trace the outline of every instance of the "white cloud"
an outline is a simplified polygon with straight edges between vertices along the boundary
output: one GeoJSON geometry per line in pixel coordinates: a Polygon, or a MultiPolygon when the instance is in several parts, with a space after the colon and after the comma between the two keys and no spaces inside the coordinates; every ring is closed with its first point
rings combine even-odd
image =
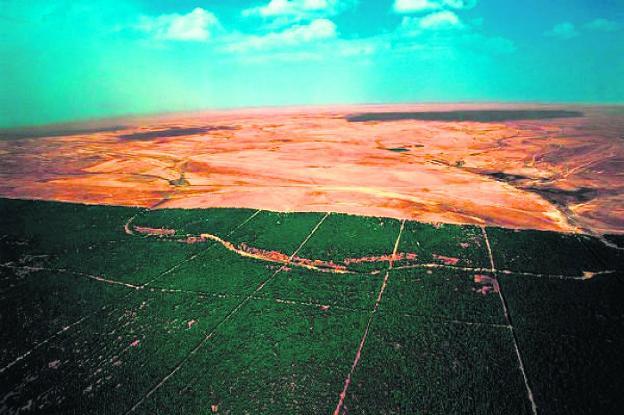
{"type": "Polygon", "coordinates": [[[201,8],[197,8],[186,14],[171,14],[142,18],[138,27],[155,39],[198,41],[213,40],[214,52],[226,54],[237,60],[262,61],[305,61],[335,59],[356,59],[363,61],[385,53],[394,54],[398,56],[416,53],[420,55],[431,53],[436,56],[446,53],[456,54],[463,50],[483,56],[511,52],[516,49],[512,42],[504,38],[490,37],[480,33],[478,25],[470,20],[463,21],[456,12],[457,8],[474,3],[457,0],[434,0],[441,7],[416,16],[404,16],[400,25],[394,31],[361,38],[340,38],[336,24],[322,14],[333,13],[340,4],[355,4],[356,0],[271,0],[267,0],[263,9],[248,9],[264,20],[255,27],[253,34],[224,29],[215,15],[201,8]],[[301,17],[295,13],[305,13],[301,17]]]}
{"type": "Polygon", "coordinates": [[[355,3],[353,0],[271,0],[266,5],[250,8],[243,10],[243,15],[248,16],[274,17],[283,16],[297,16],[301,17],[312,16],[325,16],[334,15],[355,3]]]}
{"type": "Polygon", "coordinates": [[[511,40],[501,37],[486,35],[480,31],[480,22],[462,21],[457,14],[449,10],[443,10],[430,13],[424,16],[404,16],[400,25],[392,35],[392,50],[396,52],[404,51],[410,53],[430,54],[434,56],[453,56],[464,52],[475,53],[480,56],[485,56],[507,54],[515,52],[516,46],[511,40]]]}
{"type": "Polygon", "coordinates": [[[427,31],[442,31],[454,29],[461,29],[465,27],[460,18],[452,11],[445,10],[437,12],[431,13],[423,17],[404,17],[399,28],[399,32],[409,36],[415,36],[427,31]]]}
{"type": "Polygon", "coordinates": [[[589,31],[596,32],[614,32],[621,29],[621,25],[617,22],[602,18],[597,18],[577,27],[574,23],[568,22],[557,23],[553,28],[544,33],[546,36],[553,37],[564,40],[568,40],[577,37],[583,32],[589,31]]]}
{"type": "Polygon", "coordinates": [[[439,9],[441,7],[440,3],[434,0],[395,0],[393,8],[395,12],[400,13],[408,13],[424,11],[433,10],[439,9]]]}
{"type": "Polygon", "coordinates": [[[311,43],[323,40],[336,38],[337,34],[336,25],[330,20],[322,18],[314,20],[307,24],[297,24],[278,32],[272,32],[262,35],[245,35],[225,48],[229,51],[237,51],[237,52],[250,50],[273,49],[311,43]]]}
{"type": "Polygon", "coordinates": [[[461,20],[459,18],[454,12],[448,11],[442,11],[440,12],[432,13],[420,19],[418,23],[420,28],[426,30],[442,30],[447,29],[458,28],[462,26],[461,20]]]}
{"type": "Polygon", "coordinates": [[[579,34],[577,30],[575,25],[569,22],[563,22],[557,24],[550,30],[545,33],[548,37],[549,36],[565,40],[571,39],[578,36],[579,34]]]}
{"type": "Polygon", "coordinates": [[[588,30],[595,31],[609,32],[613,32],[618,30],[622,27],[616,22],[602,18],[598,18],[586,23],[583,27],[588,30]]]}
{"type": "Polygon", "coordinates": [[[198,7],[186,14],[182,15],[176,13],[172,14],[167,14],[154,17],[148,16],[142,16],[137,28],[151,34],[155,39],[164,40],[191,41],[205,41],[211,38],[213,31],[217,30],[220,26],[219,22],[214,14],[198,7]]]}
{"type": "Polygon", "coordinates": [[[460,10],[473,8],[476,4],[478,0],[394,0],[393,9],[396,13],[404,14],[405,13],[413,13],[446,9],[455,9],[460,10]]]}

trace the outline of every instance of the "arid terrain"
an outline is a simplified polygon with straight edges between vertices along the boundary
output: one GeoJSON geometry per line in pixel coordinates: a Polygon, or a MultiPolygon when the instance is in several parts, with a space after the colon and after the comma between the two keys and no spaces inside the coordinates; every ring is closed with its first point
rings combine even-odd
{"type": "Polygon", "coordinates": [[[0,131],[0,362],[0,414],[34,413],[125,414],[183,413],[242,414],[375,414],[380,413],[570,415],[622,413],[623,399],[624,295],[624,111],[623,107],[413,105],[238,110],[111,120],[0,131]]]}
{"type": "Polygon", "coordinates": [[[242,207],[292,212],[335,212],[406,219],[437,223],[473,224],[514,228],[598,234],[624,234],[624,107],[599,107],[483,104],[477,105],[400,105],[306,108],[258,109],[167,115],[0,131],[0,196],[6,197],[159,208],[180,207],[242,207]]]}

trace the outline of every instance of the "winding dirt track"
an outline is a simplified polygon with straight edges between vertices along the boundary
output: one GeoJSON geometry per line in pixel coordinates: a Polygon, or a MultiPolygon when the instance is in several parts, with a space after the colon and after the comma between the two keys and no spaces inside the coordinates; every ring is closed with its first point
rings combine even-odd
{"type": "Polygon", "coordinates": [[[0,131],[0,196],[9,197],[158,208],[241,207],[281,211],[322,211],[438,222],[589,233],[594,235],[624,233],[624,107],[574,107],[494,104],[490,105],[410,105],[267,109],[196,113],[0,131]]]}
{"type": "MultiPolygon", "coordinates": [[[[128,219],[124,226],[125,233],[132,236],[143,236],[153,238],[157,241],[174,241],[191,244],[198,243],[215,242],[227,250],[240,256],[270,263],[280,264],[285,271],[293,267],[303,268],[321,272],[339,274],[363,274],[376,275],[381,272],[377,270],[367,272],[352,270],[347,267],[352,264],[371,263],[388,263],[388,266],[401,261],[401,265],[394,267],[395,269],[418,268],[434,269],[439,268],[445,268],[479,273],[496,272],[509,275],[511,274],[560,279],[570,279],[587,280],[599,275],[613,274],[615,270],[604,270],[593,272],[585,271],[582,276],[573,276],[554,274],[538,274],[528,272],[489,268],[469,267],[458,265],[460,259],[436,254],[431,255],[438,262],[418,262],[418,257],[416,253],[398,251],[398,246],[389,254],[351,258],[345,258],[337,262],[317,259],[303,258],[295,254],[291,255],[277,251],[264,249],[250,246],[245,243],[237,245],[216,235],[205,233],[197,235],[180,235],[175,229],[142,227],[132,224],[138,215],[134,215],[128,219]]],[[[488,285],[491,278],[486,275],[476,274],[475,283],[488,285]]],[[[99,280],[104,280],[100,277],[92,277],[99,280]]],[[[119,283],[116,281],[107,280],[111,283],[119,283]]],[[[485,295],[491,289],[486,289],[485,295]]],[[[490,250],[488,241],[488,251],[490,250]]]]}
{"type": "Polygon", "coordinates": [[[132,216],[124,226],[125,232],[130,235],[140,234],[161,239],[174,240],[179,242],[192,244],[212,241],[221,245],[226,249],[240,256],[278,264],[300,267],[322,272],[328,272],[340,274],[354,273],[346,268],[350,263],[375,262],[390,262],[397,259],[416,259],[416,254],[411,254],[386,255],[373,257],[351,258],[344,259],[342,264],[338,264],[332,261],[314,260],[305,258],[276,251],[263,249],[250,246],[244,243],[238,245],[223,239],[216,235],[205,233],[198,235],[175,236],[177,230],[161,228],[151,228],[131,225],[136,216],[132,216]]]}

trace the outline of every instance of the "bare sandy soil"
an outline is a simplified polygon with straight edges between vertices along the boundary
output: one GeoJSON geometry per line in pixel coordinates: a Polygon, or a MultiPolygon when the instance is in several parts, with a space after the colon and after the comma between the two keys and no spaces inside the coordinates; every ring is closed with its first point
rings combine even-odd
{"type": "Polygon", "coordinates": [[[461,223],[596,234],[624,233],[624,108],[484,104],[480,105],[400,105],[306,108],[258,109],[169,115],[0,131],[0,196],[7,197],[164,208],[225,207],[245,207],[284,211],[326,211],[410,219],[428,222],[461,223]]]}

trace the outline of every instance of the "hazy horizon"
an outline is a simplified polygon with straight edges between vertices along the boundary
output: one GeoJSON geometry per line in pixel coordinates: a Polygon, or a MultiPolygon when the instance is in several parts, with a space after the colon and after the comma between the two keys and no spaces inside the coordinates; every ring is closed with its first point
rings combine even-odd
{"type": "Polygon", "coordinates": [[[109,121],[139,118],[155,118],[179,114],[181,115],[197,113],[223,112],[268,109],[282,110],[291,109],[346,107],[387,106],[431,105],[436,106],[455,105],[460,106],[469,105],[491,105],[491,109],[496,109],[496,105],[516,105],[520,106],[533,105],[537,108],[541,106],[568,107],[624,107],[624,102],[605,102],[539,101],[502,101],[475,100],[471,101],[421,101],[371,102],[357,102],[351,103],[345,102],[309,103],[249,105],[214,107],[202,107],[179,110],[125,113],[115,113],[106,115],[77,118],[71,118],[27,124],[5,125],[0,125],[0,130],[16,130],[54,126],[72,125],[74,124],[105,123],[109,121]]]}
{"type": "Polygon", "coordinates": [[[0,128],[188,111],[267,107],[370,104],[471,102],[618,105],[624,104],[624,2],[618,0],[528,1],[519,4],[510,1],[478,0],[281,0],[230,1],[192,0],[177,1],[107,0],[95,4],[85,1],[37,0],[27,3],[11,0],[0,0],[0,57],[4,60],[0,73],[0,128]]]}

